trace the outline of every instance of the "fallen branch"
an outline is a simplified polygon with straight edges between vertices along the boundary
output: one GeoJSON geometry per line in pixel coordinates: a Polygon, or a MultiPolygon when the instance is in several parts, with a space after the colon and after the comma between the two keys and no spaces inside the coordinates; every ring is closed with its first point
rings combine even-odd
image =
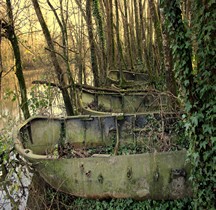
{"type": "Polygon", "coordinates": [[[47,81],[35,80],[31,83],[34,84],[45,84],[45,85],[59,88],[61,91],[63,88],[63,87],[55,83],[49,82],[47,81]]]}

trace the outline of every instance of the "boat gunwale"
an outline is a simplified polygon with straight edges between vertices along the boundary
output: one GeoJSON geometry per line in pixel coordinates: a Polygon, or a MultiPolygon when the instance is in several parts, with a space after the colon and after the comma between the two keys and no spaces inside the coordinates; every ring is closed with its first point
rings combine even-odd
{"type": "Polygon", "coordinates": [[[75,157],[71,158],[58,158],[60,157],[47,154],[49,155],[38,155],[32,152],[32,150],[28,149],[29,148],[25,149],[19,139],[14,140],[15,148],[18,152],[20,154],[25,158],[31,162],[31,160],[60,160],[81,159],[79,160],[88,159],[94,159],[99,158],[97,159],[110,158],[114,158],[123,157],[125,156],[130,157],[135,156],[133,157],[152,155],[153,157],[156,153],[158,155],[163,154],[167,154],[167,155],[171,154],[176,153],[182,154],[180,153],[185,153],[188,151],[185,149],[178,150],[174,151],[158,152],[147,152],[139,154],[131,154],[123,155],[119,155],[101,154],[103,155],[93,154],[92,156],[83,158],[79,158],[75,157]]]}
{"type": "Polygon", "coordinates": [[[131,113],[126,113],[122,112],[118,113],[112,112],[106,112],[106,115],[101,116],[96,114],[95,115],[89,114],[81,115],[83,114],[71,116],[52,116],[36,115],[31,117],[27,119],[17,127],[18,129],[16,130],[19,130],[24,126],[26,125],[31,121],[35,119],[39,119],[56,120],[62,120],[73,119],[77,119],[82,118],[82,119],[94,117],[112,117],[127,116],[131,116],[144,115],[153,114],[151,115],[158,114],[163,115],[174,114],[176,115],[183,114],[183,112],[167,111],[162,111],[164,112],[158,111],[145,111],[147,112],[131,113]]]}
{"type": "MultiPolygon", "coordinates": [[[[57,120],[64,121],[70,119],[90,119],[96,117],[96,118],[113,117],[132,116],[134,116],[146,114],[153,114],[151,115],[157,114],[161,114],[161,112],[157,111],[158,112],[153,112],[137,113],[133,114],[117,113],[102,115],[78,115],[74,116],[58,117],[51,117],[43,116],[37,115],[39,116],[33,116],[24,121],[24,122],[15,129],[14,130],[12,136],[13,134],[14,144],[15,148],[18,152],[20,154],[25,158],[29,159],[28,160],[32,159],[39,160],[57,160],[61,159],[61,158],[54,156],[50,154],[44,155],[38,155],[34,153],[33,152],[31,149],[27,148],[25,149],[22,142],[20,141],[19,136],[20,130],[26,126],[28,126],[28,124],[34,120],[41,120],[39,119],[46,120],[57,120]]],[[[178,113],[174,112],[163,112],[163,115],[170,114],[170,115],[175,114],[175,115],[178,113]]],[[[147,153],[137,154],[128,154],[131,155],[138,155],[149,154],[148,151],[147,153]]],[[[115,157],[120,156],[125,156],[123,155],[118,155],[115,157]]],[[[164,152],[156,152],[159,153],[166,153],[164,152]]],[[[177,152],[175,151],[168,151],[171,152],[177,152]]],[[[178,150],[181,151],[185,151],[183,150],[178,150]]],[[[85,157],[88,158],[92,158],[90,157],[85,157]]],[[[181,114],[181,111],[180,113],[177,114],[181,114]]]]}
{"type": "MultiPolygon", "coordinates": [[[[142,80],[126,79],[124,79],[128,82],[132,81],[132,82],[136,81],[141,82],[149,82],[147,80],[150,78],[148,73],[146,72],[139,72],[126,70],[122,70],[122,73],[125,78],[127,76],[125,75],[137,76],[145,77],[145,80],[143,81],[143,77],[142,80]]],[[[114,70],[109,70],[107,76],[108,74],[107,78],[115,82],[119,82],[121,80],[117,78],[121,77],[120,76],[120,70],[116,70],[116,69],[114,70]],[[114,75],[114,78],[116,75],[117,79],[112,78],[114,75]]]]}
{"type": "Polygon", "coordinates": [[[132,95],[137,96],[141,95],[141,96],[157,94],[158,95],[163,95],[172,97],[173,96],[170,92],[166,91],[161,91],[154,89],[113,89],[105,88],[93,87],[88,85],[84,85],[76,84],[76,86],[79,90],[81,92],[85,92],[93,94],[104,95],[119,96],[123,95],[126,96],[130,96],[132,95]]]}

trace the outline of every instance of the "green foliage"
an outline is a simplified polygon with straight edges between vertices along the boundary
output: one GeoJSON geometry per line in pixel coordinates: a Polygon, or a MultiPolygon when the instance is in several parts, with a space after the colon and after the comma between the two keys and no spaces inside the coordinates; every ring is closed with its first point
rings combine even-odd
{"type": "Polygon", "coordinates": [[[15,91],[13,91],[10,89],[6,89],[6,91],[4,93],[3,99],[6,100],[10,99],[12,101],[16,101],[17,97],[18,97],[15,91]]]}
{"type": "Polygon", "coordinates": [[[47,198],[45,199],[51,201],[51,203],[47,203],[47,205],[52,208],[48,208],[51,209],[60,209],[65,210],[63,209],[72,210],[81,210],[85,209],[94,210],[167,210],[171,209],[176,210],[183,209],[192,210],[192,204],[191,206],[192,201],[190,198],[180,199],[182,200],[168,201],[170,200],[164,201],[156,201],[152,200],[138,201],[131,199],[114,199],[100,200],[96,200],[81,198],[75,198],[71,196],[66,195],[66,194],[54,191],[52,189],[48,191],[47,190],[47,198]],[[63,201],[64,202],[59,202],[59,200],[63,201]]]}
{"type": "Polygon", "coordinates": [[[194,203],[195,207],[213,209],[215,208],[215,198],[216,180],[215,176],[216,162],[216,104],[215,96],[216,84],[216,75],[215,68],[216,70],[215,57],[216,43],[215,39],[216,25],[215,27],[216,16],[215,12],[216,4],[210,1],[207,1],[208,3],[203,4],[198,1],[195,1],[194,6],[194,12],[195,16],[194,23],[194,28],[196,36],[195,38],[198,46],[196,53],[197,62],[196,69],[197,74],[195,79],[194,92],[198,100],[193,105],[193,111],[188,119],[191,129],[187,131],[188,136],[190,136],[192,141],[190,145],[189,156],[193,165],[193,170],[191,178],[194,184],[194,191],[196,194],[196,199],[194,203]]]}
{"type": "Polygon", "coordinates": [[[42,90],[38,90],[36,85],[31,88],[30,94],[30,98],[28,100],[28,104],[30,111],[32,115],[39,114],[43,114],[44,110],[50,105],[51,101],[51,87],[49,86],[44,86],[43,85],[42,90]]]}
{"type": "Polygon", "coordinates": [[[175,61],[175,71],[176,77],[183,92],[181,93],[185,100],[185,109],[187,113],[185,116],[185,129],[187,138],[190,139],[188,158],[193,167],[190,179],[191,179],[193,183],[195,199],[193,201],[193,209],[215,209],[215,198],[216,180],[215,176],[216,162],[216,105],[216,93],[215,95],[216,85],[215,58],[216,42],[215,37],[216,27],[215,23],[216,19],[216,12],[215,14],[216,4],[214,1],[194,1],[193,6],[192,24],[193,26],[191,32],[187,29],[182,20],[179,1],[171,1],[163,0],[162,4],[165,9],[166,20],[169,32],[172,37],[172,43],[171,47],[175,61]],[[194,55],[191,55],[191,43],[194,43],[193,50],[194,55]],[[192,69],[191,59],[193,58],[194,69],[192,69]],[[190,40],[190,36],[194,39],[190,40]]]}
{"type": "MultiPolygon", "coordinates": [[[[193,82],[192,71],[193,71],[192,67],[191,52],[192,54],[191,45],[191,41],[186,26],[183,21],[181,11],[179,6],[180,2],[179,0],[170,1],[166,0],[162,0],[161,3],[164,9],[164,11],[166,18],[166,23],[167,29],[172,39],[171,41],[171,45],[172,53],[174,61],[174,65],[175,77],[181,88],[180,96],[182,96],[185,100],[185,102],[192,103],[193,98],[191,85],[193,82]]],[[[190,110],[185,109],[188,111],[190,110]]]]}
{"type": "Polygon", "coordinates": [[[130,199],[114,199],[99,201],[98,199],[97,201],[85,199],[76,199],[73,204],[73,208],[70,209],[89,209],[94,210],[92,209],[103,210],[150,210],[154,209],[155,210],[159,210],[163,209],[164,210],[173,209],[177,210],[178,209],[192,209],[190,203],[191,205],[190,199],[186,199],[173,201],[157,201],[151,200],[141,201],[137,201],[130,199]]]}

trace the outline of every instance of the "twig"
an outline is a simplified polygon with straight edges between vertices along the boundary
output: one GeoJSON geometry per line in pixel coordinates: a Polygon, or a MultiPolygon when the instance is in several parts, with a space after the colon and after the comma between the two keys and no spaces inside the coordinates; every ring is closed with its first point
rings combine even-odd
{"type": "MultiPolygon", "coordinates": [[[[54,41],[52,42],[58,45],[58,46],[64,49],[66,48],[66,47],[59,44],[58,42],[54,41]]],[[[78,52],[69,48],[68,49],[68,50],[76,54],[80,54],[78,52]]]]}
{"type": "Polygon", "coordinates": [[[3,78],[8,74],[14,69],[15,65],[14,65],[1,77],[3,78]]]}
{"type": "Polygon", "coordinates": [[[50,48],[45,47],[45,51],[46,50],[50,52],[53,52],[58,55],[65,61],[67,62],[68,61],[64,56],[57,52],[49,49],[50,48]]]}

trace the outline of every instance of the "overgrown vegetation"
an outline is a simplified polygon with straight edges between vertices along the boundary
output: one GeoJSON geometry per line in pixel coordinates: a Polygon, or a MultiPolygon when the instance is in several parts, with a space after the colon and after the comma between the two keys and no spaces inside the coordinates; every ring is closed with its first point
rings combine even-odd
{"type": "Polygon", "coordinates": [[[92,147],[94,146],[76,148],[64,138],[63,142],[59,142],[55,146],[51,153],[47,154],[57,158],[83,158],[90,157],[95,154],[118,155],[142,154],[145,153],[176,151],[184,149],[188,149],[188,141],[185,140],[185,136],[183,134],[182,122],[179,115],[170,115],[150,114],[145,116],[140,117],[136,122],[136,128],[132,129],[130,127],[130,122],[125,122],[129,127],[120,126],[121,121],[116,123],[118,123],[118,128],[122,132],[117,132],[115,127],[107,136],[111,136],[110,137],[112,143],[107,146],[103,145],[92,147]],[[117,149],[117,139],[121,139],[117,149]]]}
{"type": "MultiPolygon", "coordinates": [[[[104,1],[99,0],[89,1],[53,1],[48,10],[47,3],[35,0],[22,2],[23,1],[4,0],[0,5],[0,90],[5,75],[16,72],[19,89],[5,91],[2,95],[13,100],[17,100],[23,112],[25,118],[35,114],[41,114],[52,113],[51,104],[60,91],[63,97],[68,116],[77,113],[78,108],[74,83],[89,84],[113,87],[108,82],[107,76],[110,70],[119,70],[120,77],[118,89],[125,86],[124,70],[146,73],[149,77],[148,86],[144,83],[143,88],[150,89],[155,88],[161,91],[168,90],[176,97],[177,93],[185,112],[181,128],[175,132],[183,136],[178,144],[188,149],[188,160],[192,165],[191,179],[194,189],[194,198],[175,201],[148,201],[140,202],[129,199],[119,200],[96,201],[84,199],[75,199],[69,196],[47,188],[47,209],[179,209],[215,209],[216,180],[215,175],[216,157],[216,66],[215,61],[216,41],[215,37],[216,29],[216,3],[212,0],[198,0],[190,1],[174,0],[170,1],[166,0],[156,1],[152,0],[104,1]],[[39,68],[43,68],[49,75],[44,83],[46,86],[43,91],[37,91],[33,88],[30,92],[31,97],[27,99],[27,95],[23,70],[39,68]],[[43,20],[43,15],[38,13],[40,9],[49,14],[51,8],[55,25],[50,23],[49,18],[43,20]],[[36,10],[46,38],[47,44],[43,40],[41,30],[36,25],[37,19],[35,13],[36,10]],[[53,81],[54,87],[50,86],[53,81]],[[14,56],[16,61],[14,66],[14,56]]],[[[3,124],[3,128],[0,132],[1,180],[1,186],[7,193],[7,195],[15,209],[19,204],[20,196],[24,195],[24,187],[21,182],[15,185],[10,181],[24,173],[21,159],[14,152],[11,131],[15,121],[10,115],[9,120],[3,124]],[[23,193],[19,195],[15,193],[19,187],[23,193]]],[[[124,154],[139,152],[136,144],[129,147],[122,147],[119,153],[124,154]]],[[[160,151],[166,150],[154,140],[147,145],[149,151],[155,147],[160,151]]],[[[105,148],[110,152],[113,148],[105,148]]],[[[147,151],[141,147],[141,152],[147,151]]],[[[1,112],[1,121],[4,117],[1,112]]]]}
{"type": "Polygon", "coordinates": [[[194,1],[193,6],[193,15],[192,27],[191,31],[182,21],[179,0],[174,1],[163,1],[166,15],[169,33],[172,38],[172,51],[175,61],[175,69],[176,77],[182,90],[181,93],[184,98],[186,114],[185,124],[186,130],[186,135],[190,140],[188,159],[193,166],[191,177],[193,182],[195,199],[193,201],[193,207],[196,209],[215,209],[215,192],[216,186],[215,171],[216,161],[215,157],[216,151],[216,117],[216,101],[215,96],[216,85],[215,56],[216,42],[214,38],[216,30],[215,22],[216,18],[215,10],[216,8],[216,4],[212,1],[206,1],[202,2],[198,1],[194,1]],[[193,67],[192,65],[192,57],[196,59],[193,67]],[[192,54],[192,47],[193,49],[193,57],[192,54]]]}
{"type": "Polygon", "coordinates": [[[216,19],[215,9],[216,11],[216,3],[212,1],[208,1],[203,5],[199,1],[195,1],[194,6],[194,13],[195,18],[193,23],[195,28],[194,32],[196,33],[195,39],[198,47],[194,49],[196,57],[196,67],[194,70],[195,74],[193,92],[196,97],[196,99],[189,110],[188,121],[186,133],[191,140],[189,152],[189,159],[193,165],[193,169],[191,179],[194,184],[195,200],[194,202],[195,208],[212,209],[216,207],[215,201],[216,195],[216,178],[215,174],[216,164],[216,104],[216,65],[215,60],[216,41],[215,39],[216,27],[215,23],[216,19]]]}
{"type": "Polygon", "coordinates": [[[151,200],[141,201],[137,201],[130,199],[116,199],[98,200],[94,200],[82,198],[75,198],[66,194],[61,193],[54,191],[50,189],[48,192],[47,197],[50,202],[47,203],[47,209],[51,209],[72,210],[81,210],[85,209],[96,210],[147,210],[165,210],[174,209],[172,210],[185,209],[192,210],[193,208],[191,204],[192,203],[192,199],[190,198],[186,198],[181,200],[169,201],[157,201],[151,200]],[[49,198],[50,194],[52,196],[49,198]],[[60,202],[63,201],[65,202],[60,202]]]}

